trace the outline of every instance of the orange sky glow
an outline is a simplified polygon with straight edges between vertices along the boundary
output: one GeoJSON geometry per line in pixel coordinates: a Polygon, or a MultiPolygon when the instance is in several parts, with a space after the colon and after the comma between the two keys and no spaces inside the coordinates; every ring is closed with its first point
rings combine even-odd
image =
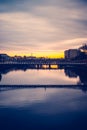
{"type": "Polygon", "coordinates": [[[14,55],[19,56],[23,56],[21,57],[26,56],[32,56],[39,57],[52,58],[64,58],[64,52],[36,52],[32,53],[34,52],[30,53],[27,53],[25,52],[26,53],[22,52],[18,51],[20,52],[16,51],[17,52],[12,51],[14,52],[10,51],[8,52],[4,51],[1,53],[5,53],[9,55],[10,56],[16,56],[14,55]]]}
{"type": "Polygon", "coordinates": [[[23,0],[19,1],[17,0],[13,0],[8,2],[8,0],[2,0],[0,3],[1,6],[0,11],[0,53],[4,53],[9,55],[12,56],[18,55],[19,56],[34,56],[38,57],[59,58],[63,58],[64,56],[64,51],[68,49],[77,49],[82,45],[87,42],[87,14],[84,12],[87,12],[87,8],[85,6],[87,3],[83,4],[77,0],[71,1],[73,0],[36,0],[23,0]]]}

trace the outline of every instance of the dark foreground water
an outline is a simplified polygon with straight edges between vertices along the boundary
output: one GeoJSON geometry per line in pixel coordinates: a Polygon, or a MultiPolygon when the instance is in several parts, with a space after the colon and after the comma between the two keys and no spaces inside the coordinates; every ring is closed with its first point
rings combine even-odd
{"type": "Polygon", "coordinates": [[[87,93],[78,88],[79,89],[67,88],[23,88],[19,89],[5,90],[0,92],[0,130],[86,130],[87,128],[87,93]]]}

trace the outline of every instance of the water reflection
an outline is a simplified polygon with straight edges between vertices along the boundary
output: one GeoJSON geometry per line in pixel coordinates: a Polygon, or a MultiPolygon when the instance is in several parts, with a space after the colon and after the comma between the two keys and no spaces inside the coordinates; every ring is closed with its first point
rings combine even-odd
{"type": "Polygon", "coordinates": [[[15,71],[10,71],[9,73],[2,75],[2,79],[0,83],[1,84],[8,84],[6,85],[11,84],[25,84],[23,85],[28,84],[32,84],[30,85],[34,84],[35,86],[35,84],[40,85],[40,84],[42,85],[47,84],[51,85],[50,84],[52,85],[57,84],[55,85],[60,84],[64,84],[62,85],[69,84],[76,84],[79,79],[78,77],[76,78],[70,79],[69,77],[65,76],[64,71],[65,70],[33,70],[29,69],[25,71],[26,72],[19,70],[17,71],[13,70],[15,71]]]}
{"type": "Polygon", "coordinates": [[[36,69],[34,68],[36,67],[31,67],[33,68],[26,66],[27,67],[23,66],[18,66],[14,67],[8,66],[7,68],[5,67],[6,68],[1,68],[0,71],[0,82],[1,80],[0,84],[74,84],[87,85],[87,69],[83,67],[79,68],[79,69],[74,67],[70,68],[72,67],[65,67],[51,66],[50,68],[47,66],[42,66],[42,68],[36,69]]]}
{"type": "Polygon", "coordinates": [[[25,130],[32,130],[36,129],[41,130],[56,130],[61,129],[59,130],[71,129],[69,130],[77,129],[82,130],[87,128],[86,122],[87,120],[87,93],[84,93],[80,90],[71,89],[59,88],[52,88],[46,89],[46,91],[42,88],[39,88],[35,89],[21,89],[6,91],[0,93],[0,123],[1,121],[0,128],[3,130],[7,129],[10,130],[20,129],[25,130]]]}
{"type": "Polygon", "coordinates": [[[0,128],[3,130],[7,130],[5,129],[12,130],[20,129],[23,130],[36,130],[34,129],[41,130],[63,130],[68,129],[73,130],[75,129],[80,130],[87,129],[87,124],[86,126],[87,118],[87,87],[87,70],[83,68],[78,69],[78,68],[65,67],[57,68],[55,67],[51,68],[52,66],[50,68],[46,66],[46,67],[41,68],[37,69],[29,67],[20,66],[18,67],[13,67],[1,68],[0,71],[0,81],[1,79],[0,85],[0,128]],[[26,84],[30,85],[34,84],[38,86],[38,84],[44,85],[43,84],[49,85],[49,86],[53,84],[57,85],[60,84],[65,86],[57,86],[57,88],[48,88],[44,86],[41,88],[28,88],[18,87],[20,88],[12,87],[1,87],[4,84],[9,85],[17,84],[21,84],[26,86],[26,84]],[[79,85],[77,86],[73,86],[70,84],[79,85]],[[71,87],[69,87],[69,83],[70,85],[71,87]]]}
{"type": "Polygon", "coordinates": [[[38,110],[37,107],[33,108],[35,111],[37,110],[37,112],[42,113],[40,112],[45,113],[51,113],[49,114],[55,113],[59,113],[65,111],[69,111],[66,109],[74,110],[83,108],[83,106],[84,104],[87,109],[87,102],[86,104],[87,100],[86,102],[87,95],[86,93],[82,93],[80,90],[64,88],[48,88],[46,91],[42,88],[32,89],[28,89],[24,88],[26,89],[18,89],[7,91],[3,91],[5,92],[0,93],[0,107],[11,107],[26,108],[31,106],[36,105],[36,104],[40,106],[39,108],[38,106],[38,110]],[[83,105],[80,104],[82,103],[83,105]]]}
{"type": "Polygon", "coordinates": [[[64,71],[66,75],[67,76],[71,78],[77,78],[79,75],[79,81],[76,83],[79,85],[87,85],[87,68],[82,67],[84,68],[78,68],[80,69],[73,67],[75,68],[67,68],[63,69],[66,71],[64,71]]]}
{"type": "Polygon", "coordinates": [[[0,106],[10,106],[21,107],[34,104],[35,103],[45,102],[43,101],[48,99],[47,98],[53,94],[58,90],[54,89],[46,89],[46,90],[43,88],[35,88],[37,89],[33,88],[29,89],[25,88],[23,89],[13,89],[12,91],[12,89],[8,91],[2,91],[2,93],[0,95],[0,100],[1,98],[0,102],[0,106]]]}

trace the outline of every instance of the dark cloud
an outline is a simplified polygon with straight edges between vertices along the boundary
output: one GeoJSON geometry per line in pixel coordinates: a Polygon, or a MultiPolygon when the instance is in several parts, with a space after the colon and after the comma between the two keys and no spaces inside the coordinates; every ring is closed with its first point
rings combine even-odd
{"type": "MultiPolygon", "coordinates": [[[[40,7],[45,6],[53,6],[60,7],[58,6],[62,7],[71,8],[69,9],[73,8],[72,2],[73,4],[72,0],[62,0],[64,1],[58,0],[0,0],[0,12],[11,12],[16,11],[14,12],[21,11],[28,11],[29,9],[29,12],[32,7],[33,7],[33,8],[37,6],[42,6],[40,7]]],[[[74,5],[75,7],[75,4],[74,5]]]]}
{"type": "Polygon", "coordinates": [[[29,1],[30,2],[32,0],[0,0],[0,4],[6,5],[10,5],[20,3],[29,1]]]}
{"type": "Polygon", "coordinates": [[[87,31],[87,19],[79,19],[81,20],[76,20],[76,22],[80,24],[80,26],[81,24],[85,32],[86,29],[87,31]]]}
{"type": "Polygon", "coordinates": [[[24,4],[28,3],[30,6],[33,5],[45,5],[50,2],[49,1],[49,0],[46,2],[46,0],[42,1],[44,0],[0,0],[0,4],[4,5],[8,5],[6,6],[11,5],[13,5],[11,6],[18,4],[24,4]]]}
{"type": "Polygon", "coordinates": [[[83,3],[87,3],[87,0],[75,0],[78,2],[83,3]]]}
{"type": "Polygon", "coordinates": [[[32,11],[30,9],[35,6],[43,5],[43,6],[47,5],[48,2],[49,4],[49,0],[48,1],[44,0],[45,1],[41,0],[32,0],[34,1],[30,0],[0,0],[0,11],[1,13],[6,12],[15,12],[22,11],[23,12],[28,11],[32,11]]]}
{"type": "MultiPolygon", "coordinates": [[[[49,7],[49,6],[63,9],[64,8],[69,9],[67,10],[71,9],[70,10],[72,9],[81,8],[84,6],[86,6],[87,0],[72,0],[74,1],[70,0],[0,0],[0,13],[11,12],[9,13],[16,12],[21,12],[19,11],[24,12],[29,12],[33,13],[34,9],[34,8],[39,7],[49,7]]],[[[38,14],[37,13],[39,14],[41,12],[34,12],[34,13],[38,14]]],[[[43,16],[42,13],[41,15],[43,16]]]]}

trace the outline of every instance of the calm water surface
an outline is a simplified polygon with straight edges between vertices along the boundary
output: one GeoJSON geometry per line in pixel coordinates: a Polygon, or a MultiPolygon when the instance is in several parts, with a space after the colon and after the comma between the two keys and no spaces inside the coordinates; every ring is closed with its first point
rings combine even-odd
{"type": "MultiPolygon", "coordinates": [[[[6,88],[2,89],[0,86],[0,129],[3,130],[86,130],[87,128],[87,93],[85,88],[84,90],[84,86],[76,88],[67,88],[67,86],[62,87],[64,88],[13,88],[6,88]]],[[[52,85],[68,85],[72,84],[75,85],[79,84],[83,84],[87,85],[87,80],[86,71],[80,71],[76,69],[72,70],[65,69],[57,70],[47,70],[27,69],[26,71],[22,70],[9,70],[7,69],[0,72],[0,85],[4,84],[7,85],[19,84],[24,85],[40,85],[47,84],[52,85]]]]}
{"type": "Polygon", "coordinates": [[[86,130],[87,128],[87,93],[79,89],[63,88],[46,88],[48,89],[40,88],[31,88],[29,89],[16,89],[5,91],[1,91],[0,94],[0,129],[3,130],[48,130],[68,130],[66,129],[73,130],[86,130]]]}
{"type": "Polygon", "coordinates": [[[52,84],[50,85],[55,84],[55,85],[58,84],[64,84],[62,85],[69,84],[77,84],[79,81],[79,76],[74,75],[76,74],[70,73],[72,74],[68,76],[68,74],[67,76],[64,70],[39,70],[33,69],[35,70],[29,69],[25,71],[21,70],[15,71],[15,70],[7,72],[8,73],[3,73],[1,77],[1,81],[0,84],[36,84],[34,85],[39,84],[52,84]],[[69,77],[70,76],[72,77],[69,77]]]}

